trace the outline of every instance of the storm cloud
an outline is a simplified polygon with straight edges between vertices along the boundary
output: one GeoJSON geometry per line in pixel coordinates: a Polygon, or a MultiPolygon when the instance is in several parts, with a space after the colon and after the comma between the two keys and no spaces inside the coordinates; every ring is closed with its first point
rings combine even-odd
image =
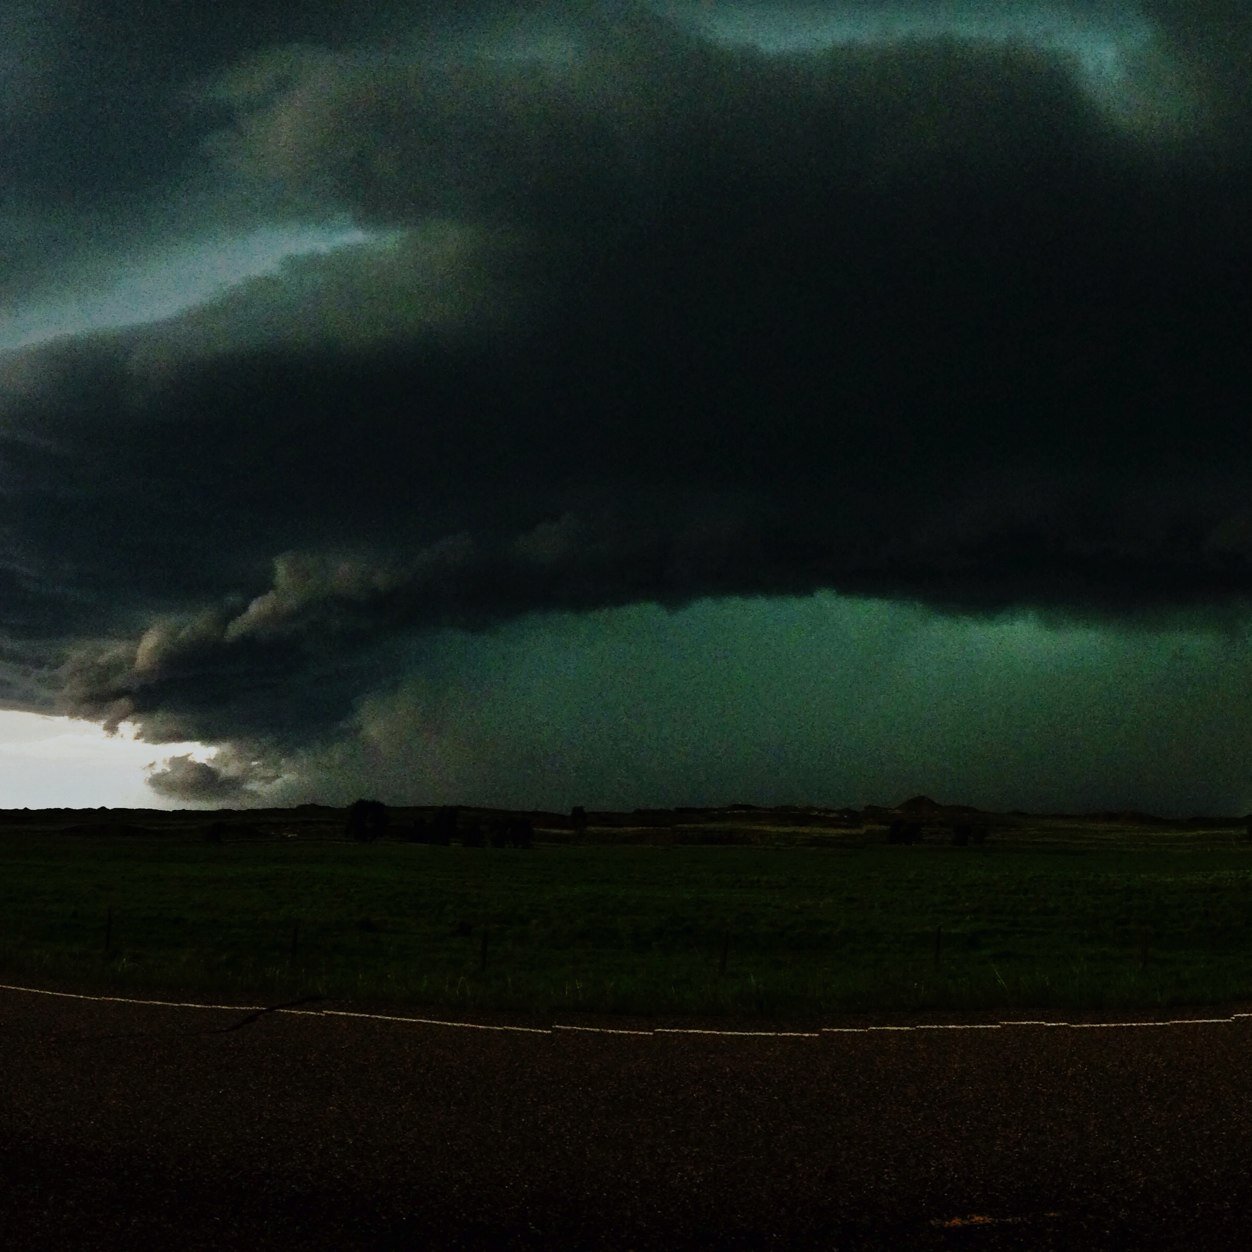
{"type": "Polygon", "coordinates": [[[213,804],[217,807],[234,807],[254,802],[260,797],[254,785],[259,782],[272,783],[278,776],[261,760],[250,760],[232,751],[219,751],[212,761],[198,761],[189,754],[175,755],[166,759],[161,768],[149,767],[148,784],[157,795],[185,803],[213,804]]]}
{"type": "MultiPolygon", "coordinates": [[[[1242,616],[1252,594],[1252,508],[1248,498],[1249,110],[1244,84],[1252,27],[1238,4],[1156,2],[1141,11],[1152,37],[1126,52],[1120,78],[1097,90],[1064,50],[969,36],[868,39],[779,54],[716,40],[679,5],[513,6],[399,6],[347,19],[341,5],[206,6],[189,26],[162,19],[137,32],[118,5],[83,11],[35,5],[19,25],[36,58],[3,70],[4,119],[17,140],[7,240],[32,242],[0,282],[13,303],[80,281],[138,242],[244,230],[260,223],[353,224],[359,242],[290,260],[173,318],[102,333],[76,333],[0,356],[0,698],[11,706],[138,724],[145,737],[303,750],[359,720],[372,695],[421,670],[428,640],[446,629],[486,631],[531,615],[832,591],[978,616],[1025,612],[1124,627],[1183,615],[1242,616]],[[116,106],[93,124],[100,91],[116,106]]],[[[180,757],[151,783],[169,796],[244,786],[180,757]]]]}

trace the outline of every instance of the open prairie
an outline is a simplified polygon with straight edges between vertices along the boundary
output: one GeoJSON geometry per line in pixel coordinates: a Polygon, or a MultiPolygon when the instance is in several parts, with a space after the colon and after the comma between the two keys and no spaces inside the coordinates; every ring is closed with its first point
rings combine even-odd
{"type": "Polygon", "coordinates": [[[1240,822],[1171,824],[1131,815],[1073,819],[981,814],[984,844],[958,846],[951,818],[936,807],[921,825],[919,844],[889,844],[894,810],[868,810],[870,817],[808,810],[720,809],[589,815],[585,830],[560,814],[531,814],[532,848],[476,847],[474,833],[506,818],[486,810],[459,810],[451,845],[416,843],[434,824],[433,810],[393,810],[377,839],[348,839],[343,810],[317,809],[239,813],[15,813],[0,828],[0,973],[54,987],[235,994],[274,999],[319,995],[349,1000],[551,1012],[706,1014],[805,1019],[855,1012],[931,1009],[1166,1007],[1252,998],[1252,854],[1240,822]]]}
{"type": "Polygon", "coordinates": [[[925,812],[920,843],[889,844],[892,809],[861,814],[744,808],[589,815],[585,830],[561,814],[530,814],[533,848],[473,846],[473,831],[507,816],[462,808],[450,847],[412,841],[435,823],[433,810],[391,810],[386,831],[370,840],[347,839],[342,809],[197,813],[47,811],[8,813],[0,827],[0,971],[6,979],[85,989],[218,993],[278,1000],[317,995],[352,1001],[526,1011],[725,1015],[809,1020],[870,1011],[1159,1007],[1252,999],[1252,850],[1240,821],[1169,823],[1132,815],[1077,818],[977,814],[986,842],[957,847],[959,810],[925,812]]]}

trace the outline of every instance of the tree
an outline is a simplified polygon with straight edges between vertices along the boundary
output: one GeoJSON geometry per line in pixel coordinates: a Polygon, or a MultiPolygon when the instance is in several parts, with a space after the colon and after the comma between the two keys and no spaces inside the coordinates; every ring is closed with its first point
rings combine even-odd
{"type": "Polygon", "coordinates": [[[357,799],[348,809],[346,830],[349,837],[362,842],[373,841],[385,834],[388,824],[388,814],[385,804],[376,800],[357,799]]]}

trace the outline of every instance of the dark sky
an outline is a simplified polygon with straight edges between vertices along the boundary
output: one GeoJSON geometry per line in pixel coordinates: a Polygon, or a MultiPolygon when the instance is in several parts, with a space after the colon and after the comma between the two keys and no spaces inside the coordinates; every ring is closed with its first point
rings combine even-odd
{"type": "Polygon", "coordinates": [[[1248,342],[1252,16],[1235,0],[1051,5],[726,3],[170,4],[9,0],[0,24],[0,707],[131,727],[152,744],[199,742],[216,757],[177,755],[149,777],[154,803],[381,798],[546,805],[890,800],[921,790],[990,805],[1246,810],[1252,580],[1248,342]]]}

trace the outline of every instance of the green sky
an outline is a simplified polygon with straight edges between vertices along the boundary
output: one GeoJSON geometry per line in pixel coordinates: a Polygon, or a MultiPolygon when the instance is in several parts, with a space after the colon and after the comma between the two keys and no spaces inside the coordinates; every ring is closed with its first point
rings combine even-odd
{"type": "MultiPolygon", "coordinates": [[[[538,619],[483,637],[444,635],[423,655],[422,676],[366,705],[361,735],[333,752],[314,775],[341,777],[340,799],[372,781],[388,797],[423,794],[433,802],[472,796],[499,805],[791,803],[854,804],[895,802],[917,793],[989,807],[1060,810],[1139,807],[1173,813],[1245,811],[1251,798],[1246,763],[1252,744],[1252,669],[1245,633],[1180,625],[1124,631],[1041,622],[1031,614],[989,619],[943,616],[921,607],[819,594],[805,598],[716,600],[673,611],[648,606],[538,619]]],[[[317,790],[295,785],[290,798],[307,800],[317,790]]]]}

